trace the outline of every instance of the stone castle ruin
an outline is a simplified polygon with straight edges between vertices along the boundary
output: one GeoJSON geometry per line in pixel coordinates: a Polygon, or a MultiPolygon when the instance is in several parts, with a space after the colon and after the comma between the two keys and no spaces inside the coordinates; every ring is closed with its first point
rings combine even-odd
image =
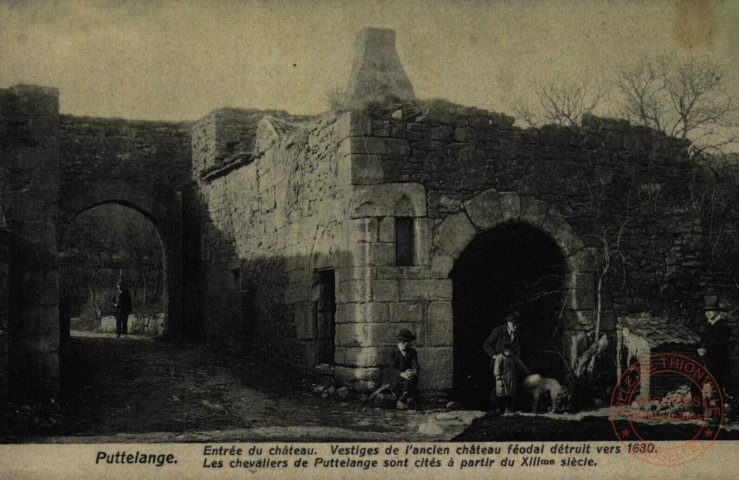
{"type": "MultiPolygon", "coordinates": [[[[61,226],[89,208],[111,202],[134,208],[153,222],[163,241],[166,336],[204,340],[236,352],[249,352],[307,373],[320,372],[358,392],[376,389],[387,354],[401,327],[414,331],[422,369],[421,390],[484,392],[488,362],[481,344],[509,307],[521,310],[525,360],[539,371],[557,377],[594,343],[594,333],[613,335],[618,317],[652,311],[678,324],[701,318],[705,296],[721,294],[699,258],[703,227],[691,203],[692,162],[687,142],[621,121],[588,117],[578,127],[517,128],[509,116],[441,101],[419,101],[395,51],[395,33],[389,30],[366,29],[359,33],[351,78],[342,104],[318,117],[299,117],[276,111],[220,109],[191,124],[77,117],[59,114],[57,89],[21,85],[0,91],[2,225],[0,233],[0,382],[3,396],[56,395],[59,389],[60,339],[58,234],[61,226]],[[611,252],[611,269],[604,268],[604,250],[611,252]]],[[[739,386],[739,371],[734,370],[730,390],[739,386]]]]}

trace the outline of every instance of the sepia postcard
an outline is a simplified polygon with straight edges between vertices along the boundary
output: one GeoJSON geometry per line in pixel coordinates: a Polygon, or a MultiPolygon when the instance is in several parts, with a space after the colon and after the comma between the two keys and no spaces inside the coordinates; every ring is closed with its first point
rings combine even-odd
{"type": "Polygon", "coordinates": [[[739,446],[739,4],[721,0],[557,1],[40,0],[0,0],[0,479],[229,478],[737,478],[739,446]]]}

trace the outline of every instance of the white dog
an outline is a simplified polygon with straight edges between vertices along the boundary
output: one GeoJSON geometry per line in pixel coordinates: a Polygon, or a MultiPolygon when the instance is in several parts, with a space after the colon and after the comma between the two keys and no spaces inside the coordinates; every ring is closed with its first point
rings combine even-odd
{"type": "Polygon", "coordinates": [[[523,381],[523,386],[529,391],[533,398],[533,412],[537,414],[539,399],[542,393],[549,393],[552,403],[552,405],[549,411],[554,412],[558,407],[558,402],[563,389],[559,382],[555,379],[549,378],[545,378],[538,374],[534,374],[526,377],[523,381]]]}

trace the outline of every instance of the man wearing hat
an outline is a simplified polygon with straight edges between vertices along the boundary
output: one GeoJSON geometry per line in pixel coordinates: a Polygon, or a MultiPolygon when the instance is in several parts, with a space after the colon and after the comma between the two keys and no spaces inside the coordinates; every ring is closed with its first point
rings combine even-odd
{"type": "Polygon", "coordinates": [[[398,344],[396,349],[392,351],[389,368],[398,371],[399,380],[391,392],[398,396],[399,408],[415,408],[418,394],[418,377],[420,373],[420,367],[416,350],[411,346],[411,342],[416,339],[409,329],[401,329],[397,335],[398,344]]]}
{"type": "Polygon", "coordinates": [[[491,359],[491,368],[496,357],[503,353],[503,347],[506,343],[510,343],[511,350],[517,357],[520,356],[520,348],[518,334],[516,333],[520,319],[520,312],[513,310],[505,316],[506,323],[493,329],[491,333],[484,343],[483,347],[485,351],[491,359]]]}
{"type": "Polygon", "coordinates": [[[731,335],[731,329],[727,322],[725,312],[711,309],[706,311],[705,315],[708,323],[703,333],[700,346],[696,352],[700,355],[705,362],[706,367],[716,380],[721,387],[723,387],[725,378],[730,373],[730,363],[728,351],[729,339],[731,335]]]}
{"type": "MultiPolygon", "coordinates": [[[[510,357],[515,358],[517,362],[523,365],[519,358],[520,352],[519,336],[517,332],[521,313],[516,310],[511,310],[505,317],[506,323],[493,329],[491,333],[482,346],[490,359],[490,366],[491,372],[494,372],[494,368],[497,358],[503,355],[504,349],[508,348],[510,357]]],[[[501,404],[496,391],[495,387],[490,396],[491,401],[500,408],[501,404]]],[[[507,408],[513,408],[509,403],[504,405],[507,408]]]]}
{"type": "Polygon", "coordinates": [[[119,337],[122,335],[127,338],[127,331],[128,317],[132,310],[131,297],[122,279],[117,285],[117,290],[114,301],[116,324],[116,336],[119,337]]]}

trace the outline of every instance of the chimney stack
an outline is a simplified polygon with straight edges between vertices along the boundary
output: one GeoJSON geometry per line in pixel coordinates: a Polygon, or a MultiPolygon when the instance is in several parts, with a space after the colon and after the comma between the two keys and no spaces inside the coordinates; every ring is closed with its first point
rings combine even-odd
{"type": "Polygon", "coordinates": [[[395,45],[395,31],[387,29],[363,28],[356,37],[354,62],[347,90],[348,99],[355,105],[362,105],[372,102],[384,103],[390,99],[395,99],[405,102],[416,100],[413,88],[404,70],[397,53],[395,45]]]}

